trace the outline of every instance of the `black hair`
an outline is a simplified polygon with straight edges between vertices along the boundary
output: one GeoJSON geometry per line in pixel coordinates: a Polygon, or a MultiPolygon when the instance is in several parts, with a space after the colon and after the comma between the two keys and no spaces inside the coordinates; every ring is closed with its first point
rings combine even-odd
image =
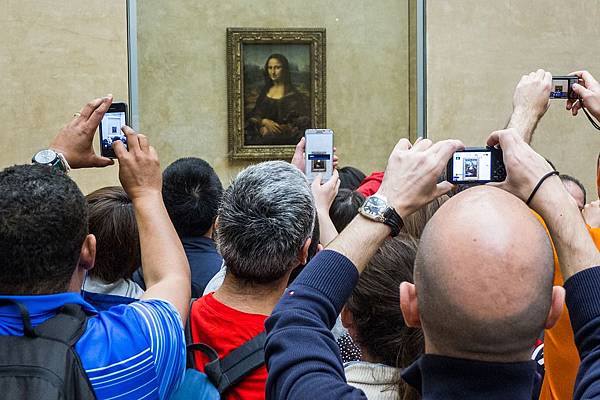
{"type": "Polygon", "coordinates": [[[587,195],[586,190],[583,184],[576,178],[572,176],[566,174],[562,174],[561,173],[560,178],[563,183],[566,182],[570,182],[576,185],[580,188],[583,193],[583,200],[584,206],[587,202],[587,195]]]}
{"type": "Polygon", "coordinates": [[[358,213],[358,210],[364,202],[366,198],[364,195],[359,192],[347,189],[340,189],[333,202],[329,212],[330,217],[337,231],[340,232],[347,226],[358,213]]]}
{"type": "MultiPolygon", "coordinates": [[[[320,228],[318,218],[314,218],[314,226],[310,245],[308,249],[307,263],[316,255],[318,251],[318,247],[320,239],[320,228]]],[[[292,271],[288,280],[288,288],[304,268],[306,264],[304,265],[300,265],[292,271]]]]}
{"type": "Polygon", "coordinates": [[[163,180],[162,193],[165,206],[176,230],[180,237],[193,236],[203,236],[212,226],[216,218],[223,191],[221,181],[211,166],[204,160],[192,157],[177,159],[163,171],[163,180]]]}
{"type": "Polygon", "coordinates": [[[339,176],[340,182],[340,189],[346,189],[355,190],[359,187],[361,183],[367,176],[360,170],[354,167],[350,166],[346,166],[338,169],[339,176]]]}
{"type": "Polygon", "coordinates": [[[48,166],[36,165],[19,165],[7,168],[0,172],[0,251],[2,258],[2,268],[0,268],[0,293],[16,295],[61,293],[66,291],[78,261],[83,243],[88,231],[86,202],[83,195],[77,186],[67,175],[48,166]]]}

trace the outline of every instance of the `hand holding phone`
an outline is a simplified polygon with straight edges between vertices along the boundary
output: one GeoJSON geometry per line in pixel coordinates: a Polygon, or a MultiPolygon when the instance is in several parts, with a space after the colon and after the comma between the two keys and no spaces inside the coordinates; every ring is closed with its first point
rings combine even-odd
{"type": "Polygon", "coordinates": [[[128,125],[127,104],[122,102],[120,103],[112,103],[108,110],[102,119],[99,126],[100,136],[99,134],[101,153],[102,157],[116,158],[116,156],[112,146],[113,142],[120,141],[127,147],[127,140],[125,134],[120,130],[124,125],[128,125]]]}
{"type": "Polygon", "coordinates": [[[486,147],[484,148],[466,148],[453,154],[447,165],[447,180],[454,184],[474,183],[481,184],[491,182],[503,182],[506,178],[506,172],[503,160],[502,149],[493,147],[486,147]]]}
{"type": "Polygon", "coordinates": [[[95,154],[93,147],[93,140],[101,118],[109,108],[112,101],[112,94],[102,98],[97,98],[89,102],[82,108],[80,112],[74,114],[74,118],[63,127],[51,142],[49,148],[59,153],[63,154],[72,169],[96,167],[104,167],[115,163],[110,158],[102,157],[95,154]]]}
{"type": "Polygon", "coordinates": [[[333,131],[330,129],[307,129],[305,132],[305,175],[311,183],[318,174],[322,174],[322,182],[325,183],[330,179],[333,173],[333,131]]]}

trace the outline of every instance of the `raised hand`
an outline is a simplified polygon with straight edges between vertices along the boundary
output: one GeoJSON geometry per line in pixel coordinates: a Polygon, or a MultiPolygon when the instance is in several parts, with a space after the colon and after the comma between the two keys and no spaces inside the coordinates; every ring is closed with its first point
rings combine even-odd
{"type": "Polygon", "coordinates": [[[436,198],[452,189],[453,185],[446,181],[437,184],[438,178],[446,168],[447,162],[454,152],[464,148],[464,144],[457,140],[445,140],[433,144],[431,140],[425,138],[412,146],[407,139],[401,139],[396,145],[389,158],[382,183],[376,195],[384,197],[400,216],[404,217],[414,212],[436,198]]]}
{"type": "Polygon", "coordinates": [[[147,137],[142,134],[137,134],[131,127],[125,126],[121,129],[127,137],[128,150],[121,141],[113,141],[113,147],[116,155],[119,161],[119,178],[123,187],[132,201],[133,202],[148,195],[161,197],[162,183],[162,177],[159,160],[156,150],[150,145],[147,137]]]}
{"type": "MultiPolygon", "coordinates": [[[[507,129],[493,132],[488,138],[487,146],[495,146],[499,144],[502,149],[504,162],[507,174],[506,180],[503,182],[490,184],[501,188],[515,195],[524,201],[528,199],[534,188],[543,176],[553,170],[549,163],[526,143],[516,129],[507,129]]],[[[555,179],[559,181],[558,177],[551,177],[548,179],[555,179]]]]}
{"type": "MultiPolygon", "coordinates": [[[[579,78],[579,83],[573,85],[573,90],[583,101],[583,105],[592,115],[598,119],[600,118],[600,83],[587,71],[575,71],[569,75],[577,75],[579,78]]],[[[566,106],[566,110],[571,110],[573,116],[577,115],[582,106],[581,101],[568,99],[566,106]]]]}
{"type": "Polygon", "coordinates": [[[539,121],[548,109],[550,102],[550,93],[552,85],[552,75],[548,72],[540,69],[527,75],[523,75],[516,87],[513,96],[513,111],[507,128],[515,128],[519,133],[526,143],[530,143],[534,131],[539,121]]]}
{"type": "Polygon", "coordinates": [[[68,162],[71,168],[103,167],[114,164],[114,161],[109,158],[99,156],[94,152],[93,145],[93,139],[97,130],[98,126],[113,100],[112,95],[92,100],[83,107],[68,124],[63,127],[52,141],[49,147],[57,152],[62,153],[68,162]]]}

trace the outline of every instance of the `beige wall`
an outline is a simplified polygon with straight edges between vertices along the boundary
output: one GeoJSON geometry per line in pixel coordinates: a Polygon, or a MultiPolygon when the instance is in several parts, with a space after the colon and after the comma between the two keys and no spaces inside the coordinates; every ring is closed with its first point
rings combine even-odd
{"type": "MultiPolygon", "coordinates": [[[[590,69],[600,79],[600,53],[597,46],[600,35],[600,8],[595,0],[572,2],[540,0],[517,1],[503,0],[429,0],[427,4],[427,111],[429,136],[435,140],[449,137],[460,138],[469,146],[484,145],[486,136],[493,130],[503,128],[512,109],[512,93],[521,75],[542,67],[558,76],[582,68],[590,69]]],[[[532,144],[537,151],[553,161],[560,172],[574,175],[584,182],[588,191],[588,198],[595,198],[595,164],[600,148],[600,133],[591,126],[583,114],[574,119],[564,109],[565,101],[553,100],[550,108],[539,126],[532,144]]]]}
{"type": "MultiPolygon", "coordinates": [[[[3,125],[0,135],[0,165],[4,166],[29,162],[36,151],[47,146],[54,135],[86,102],[94,97],[111,93],[118,99],[127,99],[126,0],[63,0],[59,1],[43,0],[6,0],[1,2],[0,28],[0,84],[3,94],[3,104],[0,108],[0,119],[3,125]]],[[[73,171],[72,175],[84,192],[118,182],[116,167],[102,170],[73,171]]]]}
{"type": "Polygon", "coordinates": [[[399,138],[408,136],[409,95],[408,36],[408,0],[381,0],[370,2],[359,0],[330,1],[326,0],[283,1],[279,0],[228,0],[218,1],[174,0],[170,1],[138,0],[138,34],[140,126],[156,145],[164,167],[178,157],[194,155],[203,158],[212,164],[226,183],[245,163],[228,161],[225,37],[226,27],[325,27],[327,32],[327,125],[336,132],[335,141],[342,163],[355,165],[367,171],[383,167],[393,146],[399,138]]]}

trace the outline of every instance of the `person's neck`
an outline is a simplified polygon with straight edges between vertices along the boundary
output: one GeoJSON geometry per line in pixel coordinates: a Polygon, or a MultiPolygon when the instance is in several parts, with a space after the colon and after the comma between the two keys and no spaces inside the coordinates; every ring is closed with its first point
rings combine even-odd
{"type": "Polygon", "coordinates": [[[202,236],[206,238],[213,239],[213,234],[214,230],[211,226],[208,231],[203,234],[202,236]]]}
{"type": "Polygon", "coordinates": [[[514,351],[478,352],[469,352],[461,351],[451,348],[448,346],[437,346],[426,338],[425,339],[425,353],[431,355],[436,356],[449,357],[459,359],[469,360],[478,362],[501,363],[514,363],[523,362],[531,360],[530,355],[531,351],[528,349],[521,351],[514,351]]]}
{"type": "Polygon", "coordinates": [[[239,311],[252,314],[270,315],[272,311],[284,292],[287,285],[288,275],[277,281],[267,285],[251,284],[239,281],[229,273],[227,273],[224,281],[220,288],[214,293],[214,297],[220,302],[239,311]]]}

